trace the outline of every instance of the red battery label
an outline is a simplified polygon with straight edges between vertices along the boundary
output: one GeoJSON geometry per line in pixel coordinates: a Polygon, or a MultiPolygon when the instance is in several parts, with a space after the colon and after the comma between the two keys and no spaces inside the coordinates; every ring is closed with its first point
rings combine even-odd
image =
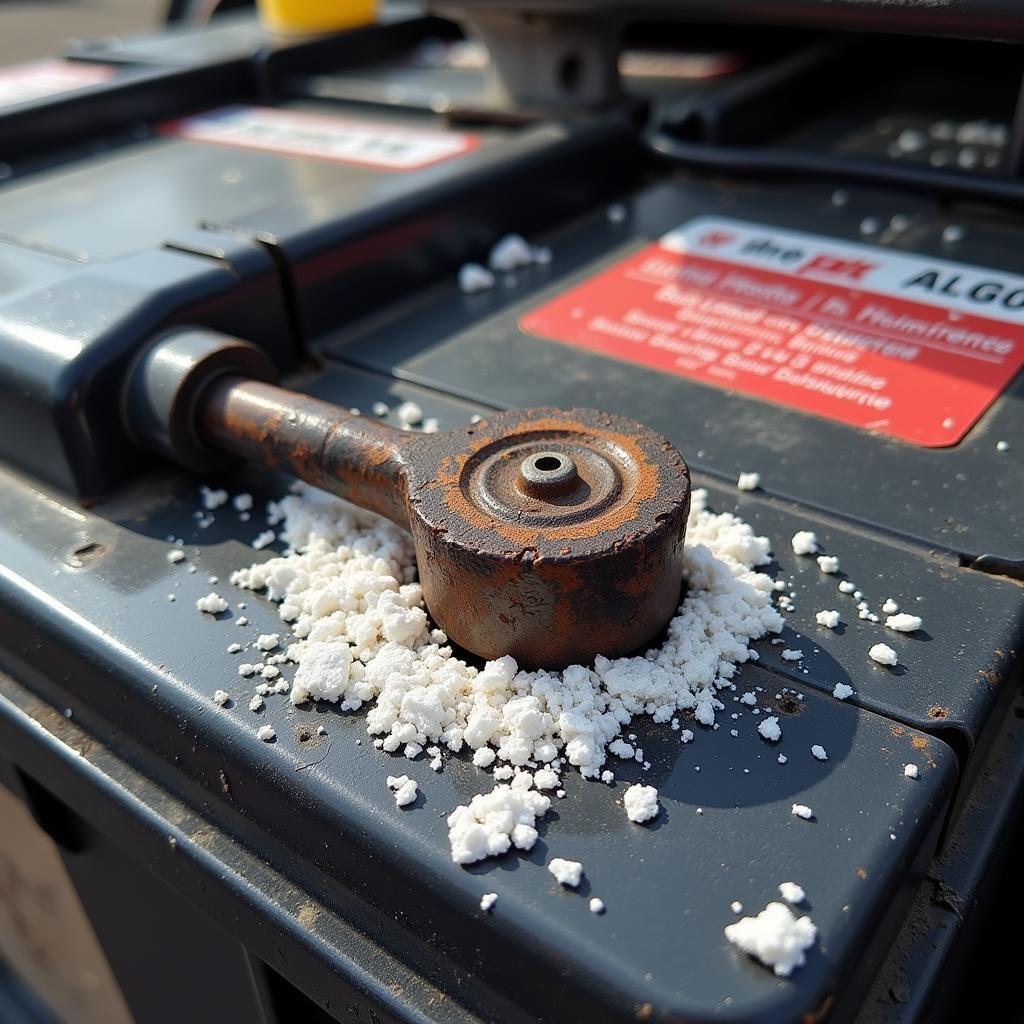
{"type": "Polygon", "coordinates": [[[318,158],[394,171],[412,171],[470,152],[478,146],[478,139],[472,134],[416,128],[308,112],[252,106],[231,106],[180,120],[166,127],[164,131],[195,141],[318,158]]]}
{"type": "Polygon", "coordinates": [[[651,245],[522,317],[525,332],[761,398],[929,448],[957,444],[1024,365],[1024,278],[998,271],[724,218],[693,219],[651,245]]]}

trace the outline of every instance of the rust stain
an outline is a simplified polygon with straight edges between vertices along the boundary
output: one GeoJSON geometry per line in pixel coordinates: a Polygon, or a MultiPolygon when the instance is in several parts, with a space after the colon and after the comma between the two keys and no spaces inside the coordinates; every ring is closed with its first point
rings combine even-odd
{"type": "Polygon", "coordinates": [[[868,875],[867,870],[863,867],[857,867],[856,874],[859,879],[863,880],[867,879],[868,875]]]}
{"type": "Polygon", "coordinates": [[[951,711],[949,708],[937,705],[934,705],[928,708],[927,713],[928,717],[938,720],[942,720],[947,718],[951,715],[951,711]]]}
{"type": "Polygon", "coordinates": [[[592,538],[639,520],[641,504],[657,496],[662,468],[650,461],[635,438],[624,433],[600,428],[568,418],[548,417],[529,420],[507,432],[477,437],[458,455],[445,460],[434,480],[425,486],[444,490],[450,511],[480,530],[493,530],[518,547],[524,547],[536,541],[538,535],[552,541],[592,538]],[[635,478],[628,482],[629,491],[604,514],[561,528],[530,529],[507,523],[477,508],[464,493],[464,471],[473,459],[487,448],[511,441],[529,442],[534,437],[545,440],[579,441],[592,439],[621,448],[635,465],[635,478]]]}
{"type": "Polygon", "coordinates": [[[834,1005],[834,994],[828,993],[817,1008],[804,1014],[801,1019],[801,1024],[821,1024],[830,1014],[834,1005]]]}
{"type": "Polygon", "coordinates": [[[911,743],[914,748],[918,750],[926,750],[929,744],[929,740],[927,736],[921,735],[916,735],[911,739],[911,743]]]}

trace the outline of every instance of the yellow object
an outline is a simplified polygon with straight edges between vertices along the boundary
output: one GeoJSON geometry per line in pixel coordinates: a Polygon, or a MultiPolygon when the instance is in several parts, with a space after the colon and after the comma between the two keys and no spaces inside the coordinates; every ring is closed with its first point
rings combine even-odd
{"type": "Polygon", "coordinates": [[[333,32],[372,24],[377,18],[377,0],[258,0],[261,21],[269,31],[296,34],[333,32]]]}

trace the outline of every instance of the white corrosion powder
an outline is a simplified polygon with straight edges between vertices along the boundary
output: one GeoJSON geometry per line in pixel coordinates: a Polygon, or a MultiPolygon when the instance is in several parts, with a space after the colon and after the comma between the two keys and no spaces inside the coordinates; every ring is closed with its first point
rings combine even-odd
{"type": "Polygon", "coordinates": [[[272,725],[263,725],[257,732],[257,737],[264,742],[272,742],[276,737],[276,732],[272,725]]]}
{"type": "Polygon", "coordinates": [[[405,426],[413,426],[421,422],[423,418],[423,409],[415,402],[410,400],[404,402],[399,405],[396,411],[396,415],[400,423],[405,426]]]}
{"type": "Polygon", "coordinates": [[[262,634],[258,636],[255,645],[260,651],[268,651],[272,650],[278,646],[280,638],[279,634],[262,634]]]}
{"type": "Polygon", "coordinates": [[[166,556],[168,562],[175,564],[183,561],[186,557],[185,551],[179,548],[176,548],[169,551],[166,556]]]}
{"type": "Polygon", "coordinates": [[[212,592],[207,595],[196,600],[196,608],[201,612],[212,614],[216,615],[226,610],[229,606],[228,601],[217,593],[212,592]]]}
{"type": "Polygon", "coordinates": [[[808,915],[798,919],[785,904],[772,901],[755,917],[746,917],[724,928],[724,933],[729,942],[774,970],[775,975],[788,977],[796,967],[804,966],[805,960],[804,951],[814,944],[818,931],[808,915]]]}
{"type": "Polygon", "coordinates": [[[228,501],[229,496],[227,491],[222,489],[212,489],[204,485],[200,487],[200,493],[201,499],[204,509],[211,511],[220,507],[228,501]]]}
{"type": "Polygon", "coordinates": [[[806,898],[805,892],[799,884],[790,881],[779,884],[779,891],[783,898],[788,903],[796,905],[802,903],[806,898]]]}
{"type": "Polygon", "coordinates": [[[876,662],[883,665],[893,666],[897,664],[897,654],[892,648],[884,644],[880,643],[872,646],[869,650],[869,657],[876,662]]]}
{"type": "Polygon", "coordinates": [[[803,651],[799,649],[784,649],[781,653],[782,659],[788,661],[797,661],[803,658],[803,651]]]}
{"type": "Polygon", "coordinates": [[[485,912],[489,912],[493,907],[497,901],[498,897],[497,893],[491,892],[482,895],[480,901],[480,909],[485,912]]]}
{"type": "Polygon", "coordinates": [[[532,265],[535,258],[534,250],[527,241],[518,234],[510,234],[501,239],[492,249],[488,258],[488,264],[492,271],[507,272],[532,265]]]}
{"type": "Polygon", "coordinates": [[[917,764],[907,764],[904,768],[904,775],[911,779],[919,779],[919,770],[917,764]]]}
{"type": "Polygon", "coordinates": [[[817,563],[821,572],[828,574],[834,574],[838,572],[840,563],[838,557],[827,555],[822,555],[817,557],[817,563]]]}
{"type": "Polygon", "coordinates": [[[825,761],[829,758],[824,747],[819,744],[816,744],[811,747],[812,756],[819,761],[825,761]]]}
{"type": "Polygon", "coordinates": [[[387,786],[394,791],[395,801],[398,807],[405,807],[412,804],[416,799],[418,791],[418,784],[405,775],[399,776],[388,776],[386,780],[387,786]]]}
{"type": "Polygon", "coordinates": [[[773,716],[763,719],[758,725],[758,732],[763,738],[772,742],[776,742],[781,739],[782,733],[777,716],[773,716]]]}
{"type": "Polygon", "coordinates": [[[845,700],[855,693],[853,687],[847,684],[839,682],[835,684],[832,694],[834,698],[841,700],[845,700]]]}
{"type": "Polygon", "coordinates": [[[906,613],[891,614],[886,618],[885,623],[886,627],[895,631],[908,633],[913,632],[921,628],[922,622],[921,617],[906,613]]]}
{"type": "MultiPolygon", "coordinates": [[[[772,605],[772,580],[756,568],[769,562],[770,543],[733,514],[708,512],[704,490],[693,492],[685,555],[686,595],[659,648],[634,658],[597,658],[593,667],[572,666],[561,672],[521,672],[512,657],[499,658],[478,670],[455,657],[444,633],[430,627],[416,575],[414,554],[408,534],[381,518],[314,489],[302,486],[271,509],[287,553],[234,573],[232,583],[251,590],[265,590],[294,634],[287,656],[298,664],[291,695],[295,705],[312,698],[336,702],[345,711],[367,709],[367,731],[389,752],[432,743],[456,752],[468,746],[478,766],[544,767],[559,759],[591,779],[599,777],[607,756],[606,749],[635,715],[646,713],[665,724],[683,710],[709,728],[723,705],[716,694],[735,677],[737,665],[751,659],[750,642],[782,628],[784,619],[772,605]]],[[[508,830],[501,830],[505,841],[492,844],[498,853],[508,848],[508,830]]],[[[466,844],[456,838],[452,847],[466,855],[466,844]]],[[[473,850],[488,847],[475,835],[473,850]]]]}
{"type": "Polygon", "coordinates": [[[223,707],[230,701],[230,694],[222,689],[217,689],[213,696],[213,700],[218,706],[223,707]]]}
{"type": "Polygon", "coordinates": [[[793,551],[798,555],[815,555],[819,549],[818,542],[816,535],[813,531],[798,531],[792,538],[791,543],[793,551]]]}
{"type": "Polygon", "coordinates": [[[548,865],[548,870],[561,885],[570,888],[576,888],[582,879],[583,869],[582,863],[560,858],[553,858],[548,865]]]}
{"type": "Polygon", "coordinates": [[[759,473],[755,472],[741,472],[738,477],[737,484],[738,489],[744,491],[753,491],[759,487],[761,478],[759,473]]]}
{"type": "Polygon", "coordinates": [[[887,615],[891,615],[899,611],[899,605],[891,598],[887,598],[882,607],[882,611],[887,615]]]}
{"type": "Polygon", "coordinates": [[[813,816],[813,811],[809,806],[797,803],[792,804],[791,814],[805,820],[810,820],[813,816]]]}
{"type": "Polygon", "coordinates": [[[498,785],[491,793],[477,795],[466,805],[457,807],[447,819],[452,860],[458,864],[469,864],[486,858],[504,853],[513,846],[521,850],[530,850],[538,837],[535,821],[550,809],[550,799],[534,791],[507,785],[498,785]]]}
{"type": "Polygon", "coordinates": [[[588,906],[590,911],[595,914],[603,914],[605,910],[605,905],[603,900],[597,897],[592,897],[589,902],[588,906]]]}
{"type": "Polygon", "coordinates": [[[656,817],[659,813],[658,790],[654,787],[637,783],[629,787],[624,794],[623,801],[628,819],[636,823],[642,823],[656,817]]]}
{"type": "Polygon", "coordinates": [[[495,275],[488,269],[477,263],[467,263],[460,268],[458,274],[458,287],[463,293],[471,294],[492,288],[495,283],[495,275]]]}
{"type": "Polygon", "coordinates": [[[815,617],[817,624],[834,630],[839,624],[840,620],[840,613],[836,610],[822,610],[817,612],[815,617]]]}

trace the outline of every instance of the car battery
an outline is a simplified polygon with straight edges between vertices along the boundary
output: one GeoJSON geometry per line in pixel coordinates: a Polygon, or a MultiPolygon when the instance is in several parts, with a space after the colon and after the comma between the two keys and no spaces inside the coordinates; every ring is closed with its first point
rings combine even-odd
{"type": "MultiPolygon", "coordinates": [[[[11,282],[1,310],[11,405],[0,479],[0,776],[55,843],[136,1020],[589,1021],[939,1020],[958,1011],[950,989],[967,969],[972,930],[1002,874],[1022,790],[1020,679],[1020,348],[1011,213],[978,206],[971,182],[993,169],[959,168],[974,205],[957,204],[949,181],[904,192],[882,174],[809,170],[799,185],[736,172],[705,174],[694,119],[713,125],[752,81],[787,82],[836,50],[832,40],[684,91],[665,108],[646,159],[621,115],[489,120],[456,70],[452,36],[435,86],[475,120],[442,123],[426,111],[422,40],[349,76],[294,47],[267,57],[259,93],[213,115],[194,108],[151,137],[37,170],[0,189],[0,212],[11,282]],[[771,541],[775,601],[786,621],[720,691],[717,725],[634,717],[603,785],[567,769],[532,847],[461,866],[453,862],[448,815],[495,784],[465,752],[437,759],[375,750],[364,710],[289,699],[295,665],[268,660],[262,694],[238,665],[290,630],[270,596],[230,588],[235,570],[288,553],[273,503],[289,492],[288,476],[252,466],[191,476],[145,454],[131,386],[152,352],[228,335],[253,343],[288,377],[292,415],[281,419],[267,390],[258,431],[228,402],[219,428],[267,462],[309,478],[347,434],[427,423],[466,438],[517,407],[593,408],[650,425],[687,458],[697,501],[740,518],[771,541]],[[774,973],[729,945],[724,928],[770,903],[791,882],[818,935],[795,971],[774,973]],[[323,157],[327,128],[298,134],[297,120],[338,118],[384,126],[438,148],[472,146],[401,173],[323,157]],[[497,272],[494,286],[466,293],[455,271],[517,228],[552,258],[497,272]],[[626,818],[624,791],[638,783],[658,789],[658,816],[641,826],[626,818]],[[323,412],[311,399],[333,403],[335,424],[319,447],[285,442],[323,412]],[[586,871],[575,888],[545,871],[554,857],[579,859],[586,871]],[[390,102],[380,86],[399,64],[415,69],[390,102]],[[921,621],[908,633],[885,627],[893,604],[921,621]],[[411,803],[396,807],[391,775],[416,783],[411,803]],[[354,408],[376,416],[373,429],[350,417],[354,408]]],[[[383,503],[378,458],[342,465],[344,485],[383,503]]],[[[169,416],[216,415],[183,386],[169,416]]]]}
{"type": "MultiPolygon", "coordinates": [[[[16,359],[5,382],[11,394],[24,394],[27,376],[42,401],[7,405],[14,415],[35,417],[52,457],[45,458],[48,479],[92,497],[115,478],[70,423],[71,395],[90,426],[84,437],[108,437],[109,403],[87,399],[106,366],[126,359],[140,332],[190,318],[259,341],[278,353],[279,366],[294,362],[299,344],[346,308],[353,317],[455,268],[482,244],[514,226],[538,227],[636,181],[633,134],[625,123],[607,119],[572,125],[555,121],[474,129],[449,127],[422,111],[370,111],[366,106],[295,99],[260,87],[254,63],[233,58],[195,68],[145,73],[175,105],[133,92],[150,107],[150,119],[96,140],[88,151],[47,129],[35,149],[30,136],[1,199],[9,289],[1,316],[10,342],[24,334],[24,313],[44,289],[52,316],[73,319],[84,336],[27,371],[16,359]],[[212,281],[232,282],[237,275],[251,282],[251,289],[233,287],[234,311],[214,314],[204,308],[212,281]],[[590,185],[574,177],[579,161],[601,157],[604,173],[590,185]],[[74,320],[84,303],[103,307],[102,323],[74,320]],[[86,383],[60,389],[54,381],[78,373],[86,383]],[[547,188],[538,195],[531,178],[543,167],[547,188]],[[139,287],[158,299],[143,315],[139,287]],[[493,196],[500,191],[504,213],[493,216],[493,196]]],[[[87,124],[106,123],[95,111],[122,108],[121,85],[76,92],[49,104],[87,124]]],[[[0,136],[15,139],[24,121],[36,119],[36,104],[23,104],[0,116],[0,136]]],[[[401,22],[361,33],[403,43],[420,26],[401,22]]],[[[331,37],[338,60],[351,55],[352,40],[331,37]]],[[[8,457],[24,464],[12,445],[8,457]]]]}

